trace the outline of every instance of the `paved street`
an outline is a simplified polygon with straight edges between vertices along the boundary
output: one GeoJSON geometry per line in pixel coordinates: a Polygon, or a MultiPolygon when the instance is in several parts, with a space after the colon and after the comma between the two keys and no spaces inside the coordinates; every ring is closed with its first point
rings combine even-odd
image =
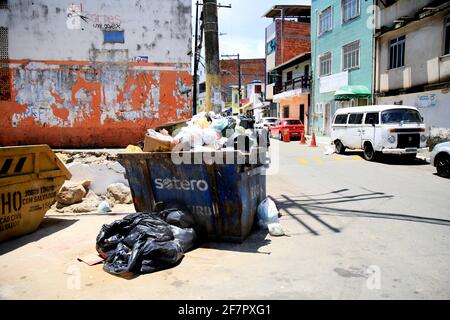
{"type": "Polygon", "coordinates": [[[95,252],[95,238],[102,224],[113,221],[123,215],[50,216],[46,218],[41,229],[30,235],[0,244],[0,297],[4,299],[40,298],[89,299],[131,298],[138,299],[217,299],[221,298],[256,299],[450,299],[450,276],[448,270],[450,263],[450,181],[437,177],[434,168],[419,160],[406,164],[393,157],[377,163],[366,162],[356,153],[341,156],[324,154],[325,147],[312,148],[300,145],[297,140],[288,144],[274,140],[272,146],[273,151],[279,148],[281,159],[277,174],[268,176],[268,193],[276,202],[282,215],[281,222],[288,236],[272,237],[264,232],[256,232],[242,245],[209,243],[187,254],[181,263],[174,268],[128,280],[112,276],[103,271],[101,265],[91,266],[78,262],[75,258],[95,252]]]}

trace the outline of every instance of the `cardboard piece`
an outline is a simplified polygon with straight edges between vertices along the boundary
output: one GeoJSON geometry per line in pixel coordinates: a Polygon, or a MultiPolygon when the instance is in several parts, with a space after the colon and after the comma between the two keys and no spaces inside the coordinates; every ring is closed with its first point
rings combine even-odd
{"type": "Polygon", "coordinates": [[[89,265],[90,266],[92,266],[103,262],[104,260],[103,258],[96,254],[90,254],[80,258],[77,258],[78,261],[83,262],[89,265]]]}
{"type": "Polygon", "coordinates": [[[147,133],[145,136],[144,142],[144,146],[143,151],[146,152],[161,152],[170,151],[172,148],[172,142],[170,141],[163,141],[156,138],[148,135],[147,133]]]}

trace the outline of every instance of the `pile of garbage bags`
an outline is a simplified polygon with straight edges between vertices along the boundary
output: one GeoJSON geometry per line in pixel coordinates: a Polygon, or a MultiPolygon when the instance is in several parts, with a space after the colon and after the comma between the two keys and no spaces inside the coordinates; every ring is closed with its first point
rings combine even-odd
{"type": "Polygon", "coordinates": [[[202,112],[195,115],[187,122],[185,126],[170,132],[165,129],[158,131],[151,129],[148,130],[145,138],[144,151],[149,152],[168,151],[172,150],[179,151],[209,151],[220,150],[226,148],[248,152],[252,146],[267,146],[268,142],[268,138],[267,131],[263,132],[260,130],[252,130],[246,121],[241,121],[241,118],[236,116],[223,116],[210,112],[202,112]]]}
{"type": "Polygon", "coordinates": [[[100,256],[105,259],[104,270],[111,274],[128,278],[138,274],[149,273],[168,268],[178,264],[186,252],[200,243],[193,216],[184,206],[177,204],[166,204],[158,203],[154,212],[148,213],[134,213],[107,225],[103,225],[97,237],[96,248],[100,256]]]}

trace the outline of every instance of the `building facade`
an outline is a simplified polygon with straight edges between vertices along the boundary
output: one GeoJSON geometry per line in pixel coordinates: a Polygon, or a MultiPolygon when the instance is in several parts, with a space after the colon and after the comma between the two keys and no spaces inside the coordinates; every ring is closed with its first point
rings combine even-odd
{"type": "Polygon", "coordinates": [[[142,139],[146,129],[165,123],[185,119],[191,116],[190,77],[191,25],[191,0],[161,1],[92,0],[81,3],[67,0],[22,0],[18,1],[3,1],[0,10],[1,91],[0,98],[0,145],[13,145],[45,143],[57,147],[89,146],[106,147],[124,146],[136,143],[142,139]]]}
{"type": "Polygon", "coordinates": [[[267,116],[282,117],[283,113],[292,115],[296,117],[308,112],[303,110],[307,110],[309,105],[308,92],[294,89],[303,89],[299,87],[304,83],[303,76],[310,73],[310,63],[305,61],[297,62],[300,56],[309,55],[311,49],[310,42],[310,19],[311,7],[304,5],[276,5],[269,10],[264,16],[274,20],[266,29],[265,35],[266,51],[266,75],[265,98],[270,104],[265,114],[267,116]],[[289,94],[279,95],[286,91],[291,91],[289,94]],[[284,101],[279,100],[283,96],[284,101]],[[285,108],[280,107],[282,103],[285,108]],[[302,62],[302,66],[297,64],[302,62]]]}
{"type": "Polygon", "coordinates": [[[372,103],[374,64],[374,43],[373,36],[374,32],[373,17],[375,9],[373,1],[359,0],[312,0],[311,15],[311,46],[313,74],[313,103],[314,107],[311,114],[310,129],[320,135],[330,135],[331,123],[335,110],[342,107],[367,105],[372,103]]]}
{"type": "Polygon", "coordinates": [[[309,105],[311,82],[310,66],[311,64],[310,53],[304,53],[279,66],[274,69],[277,75],[277,77],[281,79],[281,83],[275,86],[274,89],[273,102],[277,103],[277,106],[279,117],[286,118],[295,118],[300,120],[304,124],[307,131],[309,122],[308,118],[309,114],[309,105]]]}
{"type": "Polygon", "coordinates": [[[432,135],[443,135],[450,139],[450,2],[446,1],[415,0],[417,1],[401,0],[397,1],[390,1],[387,6],[379,0],[379,30],[376,34],[376,47],[377,61],[375,90],[378,104],[394,104],[414,106],[419,109],[432,135]]]}
{"type": "Polygon", "coordinates": [[[226,105],[230,105],[232,102],[232,87],[238,86],[239,80],[239,70],[238,65],[240,65],[241,86],[245,88],[246,86],[254,81],[264,82],[265,78],[265,59],[261,58],[262,59],[240,59],[239,64],[237,59],[220,60],[221,84],[222,85],[223,99],[226,105]]]}

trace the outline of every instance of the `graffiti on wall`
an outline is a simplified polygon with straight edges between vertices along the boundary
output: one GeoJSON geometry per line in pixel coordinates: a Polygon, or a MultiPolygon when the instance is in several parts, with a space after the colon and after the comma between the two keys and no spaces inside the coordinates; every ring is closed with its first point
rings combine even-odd
{"type": "Polygon", "coordinates": [[[86,15],[87,21],[93,26],[91,27],[103,30],[120,30],[121,28],[121,19],[120,15],[110,15],[92,14],[88,14],[86,15]]]}
{"type": "MultiPolygon", "coordinates": [[[[39,126],[43,126],[67,128],[74,127],[86,120],[98,120],[101,125],[111,122],[150,120],[160,119],[162,99],[161,88],[161,80],[162,72],[158,70],[136,70],[129,66],[105,65],[94,68],[89,66],[79,66],[70,69],[33,62],[15,71],[14,83],[15,99],[16,103],[23,107],[23,111],[14,113],[11,119],[12,127],[19,127],[23,121],[31,119],[39,126]]],[[[175,104],[172,109],[174,113],[174,120],[185,117],[190,111],[189,97],[186,91],[187,87],[179,73],[172,71],[173,84],[166,83],[168,88],[173,88],[172,93],[175,104]]]]}
{"type": "Polygon", "coordinates": [[[68,29],[74,30],[78,30],[83,29],[82,24],[83,22],[86,23],[94,28],[104,30],[121,30],[121,22],[122,24],[121,16],[117,14],[116,15],[112,15],[93,13],[82,13],[82,4],[71,4],[67,9],[67,17],[66,24],[68,29]]]}

